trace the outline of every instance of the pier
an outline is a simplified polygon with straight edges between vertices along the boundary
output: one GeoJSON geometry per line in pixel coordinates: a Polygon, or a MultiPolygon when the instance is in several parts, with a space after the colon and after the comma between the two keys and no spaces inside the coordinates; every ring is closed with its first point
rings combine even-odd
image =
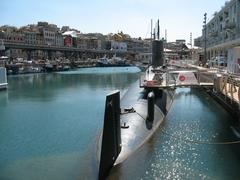
{"type": "Polygon", "coordinates": [[[240,81],[239,76],[228,74],[218,73],[220,74],[216,74],[214,81],[214,85],[213,89],[211,93],[219,103],[223,105],[227,110],[231,112],[231,114],[237,118],[238,118],[238,121],[240,124],[240,81]]]}
{"type": "Polygon", "coordinates": [[[147,88],[160,88],[160,89],[192,87],[203,88],[218,102],[235,117],[237,118],[240,124],[240,109],[239,111],[240,103],[240,76],[236,74],[229,73],[217,68],[213,69],[197,66],[190,63],[192,61],[180,61],[177,63],[173,63],[172,66],[179,68],[179,70],[170,70],[162,71],[157,69],[151,69],[141,74],[139,81],[140,87],[147,88]],[[165,75],[167,77],[162,77],[165,75]]]}

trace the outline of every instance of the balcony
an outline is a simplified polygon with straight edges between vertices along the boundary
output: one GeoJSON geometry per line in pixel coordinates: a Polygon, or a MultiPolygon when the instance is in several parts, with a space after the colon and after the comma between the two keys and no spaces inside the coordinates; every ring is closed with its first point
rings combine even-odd
{"type": "Polygon", "coordinates": [[[224,30],[231,29],[231,30],[235,28],[236,26],[237,25],[233,22],[226,22],[224,29],[224,30]]]}
{"type": "Polygon", "coordinates": [[[212,37],[217,37],[218,35],[218,31],[213,31],[209,33],[209,36],[212,37]]]}

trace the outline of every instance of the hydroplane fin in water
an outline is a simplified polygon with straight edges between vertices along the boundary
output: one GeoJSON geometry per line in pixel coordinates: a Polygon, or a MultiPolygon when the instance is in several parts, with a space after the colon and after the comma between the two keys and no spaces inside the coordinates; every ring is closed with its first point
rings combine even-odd
{"type": "Polygon", "coordinates": [[[102,142],[100,159],[99,172],[99,177],[97,177],[101,180],[105,178],[108,174],[110,170],[113,166],[121,150],[121,141],[120,120],[120,92],[118,91],[114,91],[106,97],[105,111],[104,120],[104,125],[102,135],[102,142]]]}

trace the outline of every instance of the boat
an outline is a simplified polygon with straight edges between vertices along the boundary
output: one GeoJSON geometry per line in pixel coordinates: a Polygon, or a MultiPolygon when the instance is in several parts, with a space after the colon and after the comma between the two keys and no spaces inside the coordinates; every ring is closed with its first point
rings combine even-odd
{"type": "Polygon", "coordinates": [[[97,62],[96,66],[101,67],[109,67],[110,65],[109,59],[105,57],[101,58],[100,57],[97,61],[97,62]]]}
{"type": "Polygon", "coordinates": [[[54,68],[52,64],[50,63],[46,63],[45,66],[45,70],[48,72],[52,72],[54,68]]]}
{"type": "Polygon", "coordinates": [[[118,57],[116,55],[112,57],[111,60],[111,61],[113,65],[122,67],[126,66],[130,66],[131,65],[127,63],[126,59],[118,57]]]}
{"type": "Polygon", "coordinates": [[[68,71],[70,68],[70,66],[66,65],[63,66],[63,71],[68,71]]]}
{"type": "Polygon", "coordinates": [[[7,79],[6,68],[4,67],[0,67],[0,90],[2,90],[7,89],[8,83],[7,84],[7,79]]]}
{"type": "Polygon", "coordinates": [[[7,89],[8,84],[7,81],[7,71],[5,65],[6,67],[6,62],[8,59],[8,57],[6,56],[0,56],[0,90],[7,89]]]}
{"type": "Polygon", "coordinates": [[[103,58],[99,58],[97,61],[97,62],[96,66],[101,67],[121,67],[130,66],[132,65],[128,64],[126,60],[122,58],[118,57],[116,57],[116,55],[114,56],[110,59],[105,56],[103,58]]]}
{"type": "Polygon", "coordinates": [[[164,64],[163,53],[163,41],[154,39],[152,49],[152,62],[151,64],[144,74],[145,77],[139,87],[139,82],[137,82],[131,87],[129,89],[124,96],[120,99],[120,91],[115,91],[106,96],[104,123],[102,132],[99,138],[99,141],[97,149],[97,155],[99,162],[99,168],[98,179],[106,179],[112,168],[122,163],[138,149],[148,141],[149,139],[159,127],[164,120],[165,117],[169,111],[174,98],[175,88],[160,88],[159,84],[161,84],[167,76],[166,75],[167,68],[164,64]]]}

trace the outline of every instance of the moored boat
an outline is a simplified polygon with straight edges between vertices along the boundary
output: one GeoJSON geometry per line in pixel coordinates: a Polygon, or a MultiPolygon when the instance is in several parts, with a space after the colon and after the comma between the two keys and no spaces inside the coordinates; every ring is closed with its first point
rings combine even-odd
{"type": "Polygon", "coordinates": [[[0,67],[0,90],[5,89],[7,89],[8,83],[7,84],[7,79],[6,68],[4,67],[0,67]]]}
{"type": "Polygon", "coordinates": [[[101,58],[98,59],[97,62],[96,66],[101,67],[120,67],[131,66],[131,65],[127,63],[125,59],[118,57],[114,56],[110,59],[105,57],[101,58]]]}

